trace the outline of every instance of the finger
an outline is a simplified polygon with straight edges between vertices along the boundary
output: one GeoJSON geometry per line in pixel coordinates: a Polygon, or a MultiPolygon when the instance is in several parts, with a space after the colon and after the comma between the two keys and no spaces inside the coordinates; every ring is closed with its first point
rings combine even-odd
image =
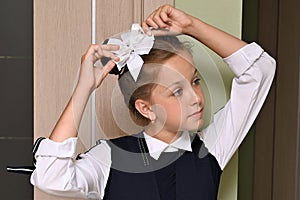
{"type": "Polygon", "coordinates": [[[155,23],[156,24],[157,24],[159,28],[164,28],[168,27],[168,24],[164,22],[163,18],[161,16],[167,15],[165,14],[167,13],[163,14],[164,10],[163,12],[162,8],[159,8],[157,12],[154,14],[152,18],[155,23]]]}
{"type": "Polygon", "coordinates": [[[102,68],[103,72],[102,70],[103,77],[106,77],[111,70],[113,69],[116,64],[112,61],[110,61],[102,68]]]}
{"type": "Polygon", "coordinates": [[[109,58],[110,58],[115,61],[119,61],[119,59],[115,54],[111,52],[112,51],[120,49],[118,45],[101,45],[97,50],[96,54],[94,55],[97,55],[98,53],[97,59],[99,59],[103,57],[103,56],[109,58]],[[109,51],[104,49],[110,49],[111,51],[109,51]]]}
{"type": "Polygon", "coordinates": [[[152,17],[150,17],[146,19],[145,23],[150,27],[152,27],[156,29],[160,27],[154,22],[154,21],[152,17]]]}
{"type": "Polygon", "coordinates": [[[81,57],[81,65],[85,59],[86,54],[83,54],[81,57]]]}
{"type": "Polygon", "coordinates": [[[142,22],[142,27],[146,35],[147,34],[149,36],[151,36],[152,35],[150,27],[149,27],[145,21],[142,22]]]}
{"type": "Polygon", "coordinates": [[[168,33],[170,32],[165,29],[164,30],[160,29],[152,29],[151,31],[152,35],[157,36],[162,36],[171,35],[168,33]]]}
{"type": "Polygon", "coordinates": [[[91,44],[89,48],[86,53],[87,55],[91,55],[94,54],[94,53],[99,51],[100,45],[95,44],[91,44]]]}
{"type": "Polygon", "coordinates": [[[102,52],[102,56],[101,57],[103,56],[109,58],[110,58],[114,61],[118,62],[120,59],[119,57],[118,57],[113,53],[112,52],[103,50],[102,52]]]}
{"type": "Polygon", "coordinates": [[[147,21],[143,21],[141,25],[143,26],[141,27],[145,30],[143,31],[149,30],[149,28],[150,28],[146,22],[147,21]]]}
{"type": "Polygon", "coordinates": [[[159,28],[159,26],[154,22],[153,18],[155,15],[159,10],[158,8],[157,10],[153,11],[147,18],[145,21],[145,23],[149,26],[147,27],[159,28]]]}
{"type": "Polygon", "coordinates": [[[116,51],[120,49],[120,46],[119,45],[109,44],[104,44],[106,45],[101,45],[101,47],[103,50],[112,51],[116,51]]]}
{"type": "Polygon", "coordinates": [[[170,30],[162,29],[164,30],[160,29],[154,29],[151,31],[154,36],[174,36],[181,35],[181,33],[173,30],[171,28],[170,30]]]}
{"type": "Polygon", "coordinates": [[[92,44],[93,45],[90,45],[88,49],[84,55],[83,55],[81,59],[81,63],[82,63],[89,58],[93,60],[94,60],[94,56],[96,52],[97,54],[99,46],[100,45],[96,45],[92,44]]]}
{"type": "Polygon", "coordinates": [[[160,17],[164,23],[166,23],[168,26],[172,24],[172,20],[170,19],[168,14],[165,12],[161,12],[160,15],[160,17]]]}
{"type": "Polygon", "coordinates": [[[175,9],[173,6],[169,5],[165,5],[161,7],[161,11],[167,14],[167,15],[171,15],[172,14],[172,10],[175,9]]]}
{"type": "Polygon", "coordinates": [[[102,82],[107,76],[112,69],[114,68],[115,64],[114,62],[110,61],[101,69],[97,68],[95,68],[96,75],[97,74],[101,75],[96,77],[100,77],[99,78],[97,81],[97,87],[96,85],[97,89],[102,82]]]}

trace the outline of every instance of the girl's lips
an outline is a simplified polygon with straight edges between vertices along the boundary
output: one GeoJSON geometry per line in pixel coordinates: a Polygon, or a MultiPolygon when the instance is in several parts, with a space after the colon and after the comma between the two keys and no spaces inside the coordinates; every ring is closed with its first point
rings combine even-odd
{"type": "Polygon", "coordinates": [[[203,108],[199,109],[201,110],[195,112],[192,114],[187,117],[189,117],[202,118],[203,116],[203,108]]]}

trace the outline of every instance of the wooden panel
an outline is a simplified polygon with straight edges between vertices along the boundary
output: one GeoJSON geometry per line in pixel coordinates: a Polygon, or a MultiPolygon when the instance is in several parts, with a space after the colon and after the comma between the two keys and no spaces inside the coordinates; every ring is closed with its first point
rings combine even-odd
{"type": "MultiPolygon", "coordinates": [[[[298,121],[297,138],[297,142],[296,163],[297,161],[296,165],[297,169],[295,176],[295,184],[296,182],[295,188],[296,192],[295,193],[295,199],[299,199],[300,197],[300,122],[299,124],[300,116],[300,99],[298,99],[298,121]]],[[[300,49],[298,49],[298,69],[300,69],[300,49]]],[[[299,81],[298,85],[300,88],[300,78],[299,76],[299,81]]],[[[298,27],[298,33],[300,33],[299,26],[298,27]]],[[[300,90],[298,87],[298,91],[300,90]]]]}
{"type": "Polygon", "coordinates": [[[256,140],[255,178],[254,189],[254,199],[272,199],[276,200],[287,199],[300,199],[299,189],[299,145],[299,115],[299,91],[300,85],[299,68],[299,57],[300,29],[298,21],[300,14],[297,9],[300,5],[299,1],[286,0],[284,4],[276,0],[261,1],[260,8],[261,20],[259,41],[264,45],[271,55],[277,57],[277,71],[276,82],[271,91],[268,99],[257,121],[256,140]]]}
{"type": "MultiPolygon", "coordinates": [[[[126,0],[116,1],[106,0],[102,0],[97,2],[97,27],[96,40],[100,43],[105,39],[111,36],[118,34],[131,28],[132,23],[141,23],[141,8],[142,4],[136,0],[126,0]]],[[[96,112],[97,122],[98,128],[96,132],[97,138],[111,138],[120,136],[125,134],[118,126],[113,116],[112,111],[112,106],[118,106],[116,105],[112,105],[112,93],[117,86],[117,76],[109,75],[105,80],[100,87],[96,92],[96,112]]],[[[120,99],[122,103],[122,96],[120,99]]]]}
{"type": "MultiPolygon", "coordinates": [[[[272,199],[273,183],[273,158],[274,138],[275,106],[276,82],[274,81],[268,96],[260,113],[256,121],[255,128],[255,151],[253,195],[253,199],[261,200],[272,199]]],[[[264,1],[259,1],[259,28],[258,39],[259,43],[263,46],[265,50],[269,53],[275,58],[277,57],[277,38],[278,4],[278,0],[266,0],[264,1]]]]}
{"type": "Polygon", "coordinates": [[[297,173],[296,152],[297,148],[297,133],[299,126],[299,84],[300,80],[299,73],[299,59],[300,29],[299,22],[300,14],[298,9],[300,5],[300,1],[287,0],[283,3],[280,3],[279,12],[278,57],[277,79],[276,108],[275,135],[274,169],[273,200],[290,199],[296,199],[296,194],[299,187],[295,185],[296,183],[295,177],[297,173]]]}
{"type": "MultiPolygon", "coordinates": [[[[299,125],[300,125],[299,121],[298,121],[297,139],[297,150],[298,148],[297,155],[297,163],[296,163],[298,167],[297,167],[296,171],[297,170],[295,177],[296,179],[296,183],[295,187],[296,191],[295,193],[296,195],[295,199],[299,199],[300,197],[300,129],[299,125]]],[[[298,66],[300,70],[300,48],[298,51],[298,66]]],[[[298,115],[298,120],[300,120],[299,119],[300,115],[299,117],[298,115]]],[[[300,99],[298,99],[298,101],[299,103],[300,99]]],[[[299,84],[300,86],[300,82],[299,80],[299,84]]],[[[297,114],[299,115],[299,113],[297,114]]]]}
{"type": "Polygon", "coordinates": [[[271,89],[269,93],[268,97],[256,121],[255,128],[255,148],[254,152],[255,156],[254,168],[253,189],[253,199],[261,200],[272,199],[273,165],[273,157],[274,151],[273,153],[274,137],[274,125],[275,111],[274,107],[275,99],[275,83],[271,89]]]}
{"type": "Polygon", "coordinates": [[[102,41],[107,37],[114,35],[126,30],[130,29],[132,23],[140,23],[140,16],[141,14],[140,9],[141,3],[134,0],[122,0],[116,1],[106,0],[97,1],[97,15],[96,19],[97,25],[97,29],[96,38],[98,42],[102,41]]]}
{"type": "MultiPolygon", "coordinates": [[[[91,1],[83,0],[79,0],[75,1],[71,0],[45,0],[41,1],[35,0],[34,3],[34,134],[35,138],[42,136],[49,136],[55,124],[68,101],[71,95],[76,82],[76,78],[80,65],[80,58],[91,42],[91,1]]],[[[61,199],[57,197],[51,197],[39,191],[35,190],[35,199],[40,200],[61,199]]],[[[91,137],[87,133],[87,138],[91,137]]],[[[82,144],[80,148],[82,151],[82,144]]]]}

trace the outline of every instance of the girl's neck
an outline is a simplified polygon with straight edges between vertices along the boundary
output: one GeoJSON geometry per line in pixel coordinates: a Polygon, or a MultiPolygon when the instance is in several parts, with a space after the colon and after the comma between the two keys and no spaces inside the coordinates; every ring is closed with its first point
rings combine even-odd
{"type": "Polygon", "coordinates": [[[170,144],[178,138],[181,134],[181,132],[171,132],[163,129],[157,132],[158,131],[153,131],[150,127],[146,127],[145,130],[146,133],[152,137],[162,141],[168,144],[170,144]]]}

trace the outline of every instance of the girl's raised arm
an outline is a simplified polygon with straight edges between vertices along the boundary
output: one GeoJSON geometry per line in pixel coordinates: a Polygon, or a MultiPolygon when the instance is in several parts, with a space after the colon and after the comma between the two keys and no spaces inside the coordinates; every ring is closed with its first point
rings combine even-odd
{"type": "Polygon", "coordinates": [[[235,74],[232,84],[230,99],[222,109],[215,113],[211,124],[205,129],[198,133],[208,150],[217,160],[222,170],[224,168],[245,137],[257,116],[266,98],[274,77],[276,65],[276,61],[271,57],[258,45],[254,43],[246,45],[247,43],[204,22],[177,9],[169,5],[165,5],[160,7],[149,16],[143,24],[144,31],[151,29],[151,33],[155,35],[171,34],[175,31],[175,34],[187,34],[197,39],[216,53],[221,56],[235,74]]]}
{"type": "Polygon", "coordinates": [[[82,57],[81,62],[80,75],[79,80],[71,98],[70,99],[65,109],[59,119],[50,136],[50,139],[56,142],[61,142],[71,137],[76,137],[78,133],[78,130],[83,113],[87,102],[90,95],[95,88],[99,87],[102,82],[109,72],[114,66],[116,64],[112,61],[118,61],[119,58],[109,51],[117,50],[120,48],[115,45],[91,45],[87,51],[82,57]],[[98,60],[104,56],[113,59],[110,61],[101,69],[94,67],[94,63],[98,60]]]}
{"type": "MultiPolygon", "coordinates": [[[[186,34],[191,36],[195,38],[204,44],[223,58],[227,57],[239,49],[247,44],[247,43],[204,22],[199,19],[187,14],[182,11],[177,9],[170,5],[165,5],[160,7],[156,10],[142,23],[143,27],[146,31],[151,27],[155,29],[160,28],[167,29],[172,32],[186,34]]],[[[155,30],[151,30],[155,34],[163,34],[162,31],[155,32],[155,30]]]]}

